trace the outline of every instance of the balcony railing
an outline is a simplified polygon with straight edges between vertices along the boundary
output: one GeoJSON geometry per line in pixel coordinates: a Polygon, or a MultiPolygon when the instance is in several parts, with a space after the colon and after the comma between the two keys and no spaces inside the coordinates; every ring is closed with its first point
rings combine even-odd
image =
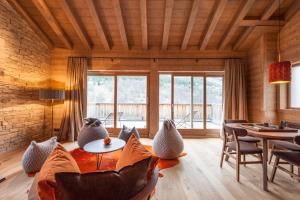
{"type": "MultiPolygon", "coordinates": [[[[147,104],[129,103],[123,103],[117,105],[118,115],[117,117],[118,121],[145,121],[147,116],[146,117],[147,111],[147,104]]],[[[88,103],[87,111],[89,117],[94,117],[104,120],[110,117],[112,121],[113,119],[114,107],[114,103],[88,103]]],[[[221,120],[222,116],[222,104],[207,104],[207,121],[219,124],[221,120]]],[[[190,113],[191,109],[190,104],[174,104],[174,116],[175,120],[182,119],[186,117],[190,113]]],[[[169,119],[171,114],[171,104],[160,104],[159,106],[160,116],[160,120],[169,119]]],[[[203,104],[194,104],[194,111],[196,111],[193,118],[193,121],[203,121],[203,104]]],[[[191,119],[186,119],[189,121],[191,119]]]]}

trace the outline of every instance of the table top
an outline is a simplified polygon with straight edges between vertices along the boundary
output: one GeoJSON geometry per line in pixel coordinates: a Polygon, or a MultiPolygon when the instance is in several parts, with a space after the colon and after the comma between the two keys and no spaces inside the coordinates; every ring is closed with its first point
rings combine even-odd
{"type": "MultiPolygon", "coordinates": [[[[272,139],[274,140],[278,139],[283,140],[289,140],[293,139],[296,135],[299,135],[299,130],[297,134],[297,132],[261,132],[249,129],[246,129],[249,135],[260,138],[272,139]]],[[[231,127],[236,128],[245,128],[240,126],[240,123],[229,123],[225,125],[231,127]]]]}
{"type": "Polygon", "coordinates": [[[125,141],[117,138],[111,138],[111,143],[107,145],[104,144],[104,139],[96,140],[88,143],[83,147],[84,151],[91,153],[106,153],[115,151],[123,148],[125,145],[126,144],[125,141]]]}

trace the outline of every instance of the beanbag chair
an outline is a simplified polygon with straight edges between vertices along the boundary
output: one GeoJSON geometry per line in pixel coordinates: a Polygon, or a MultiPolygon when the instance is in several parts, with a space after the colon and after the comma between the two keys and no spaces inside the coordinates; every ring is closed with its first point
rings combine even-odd
{"type": "Polygon", "coordinates": [[[57,144],[57,137],[53,137],[48,140],[40,143],[35,142],[37,141],[32,141],[24,153],[22,159],[22,164],[23,170],[27,173],[34,173],[40,171],[41,168],[48,156],[50,154],[57,144]]]}
{"type": "Polygon", "coordinates": [[[103,139],[109,136],[107,131],[99,120],[95,118],[86,118],[88,119],[84,119],[85,123],[81,129],[79,134],[77,138],[77,142],[79,146],[79,147],[83,149],[84,145],[92,141],[100,139],[103,139]]]}
{"type": "Polygon", "coordinates": [[[171,120],[165,120],[162,127],[160,129],[155,136],[153,140],[153,149],[155,153],[159,158],[166,159],[173,159],[178,157],[182,152],[184,148],[184,145],[182,137],[178,131],[177,130],[173,121],[171,120]]]}
{"type": "Polygon", "coordinates": [[[123,127],[120,132],[118,138],[123,140],[127,143],[128,140],[133,133],[136,137],[137,138],[139,139],[140,138],[140,134],[139,133],[135,127],[131,128],[129,128],[124,125],[123,126],[123,127]]]}

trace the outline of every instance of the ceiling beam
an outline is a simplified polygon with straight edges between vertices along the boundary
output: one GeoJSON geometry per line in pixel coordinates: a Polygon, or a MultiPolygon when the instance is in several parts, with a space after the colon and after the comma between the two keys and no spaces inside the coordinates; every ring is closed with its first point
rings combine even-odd
{"type": "Polygon", "coordinates": [[[256,1],[254,0],[244,0],[246,1],[242,1],[241,5],[233,19],[229,28],[222,39],[220,44],[219,49],[224,49],[229,42],[231,40],[232,36],[237,29],[240,22],[247,14],[247,13],[250,9],[254,3],[256,1]]]}
{"type": "Polygon", "coordinates": [[[67,37],[60,26],[55,18],[49,9],[45,1],[46,0],[32,0],[33,3],[39,11],[50,26],[53,30],[54,32],[62,42],[66,48],[72,49],[72,44],[67,37]]]}
{"type": "Polygon", "coordinates": [[[200,5],[200,0],[194,0],[193,3],[189,18],[187,26],[185,32],[181,47],[181,50],[185,50],[188,44],[191,34],[192,30],[196,20],[200,5]]]}
{"type": "Polygon", "coordinates": [[[99,18],[99,16],[94,3],[94,0],[86,0],[87,5],[91,15],[91,17],[95,25],[96,30],[99,37],[105,50],[109,50],[111,49],[107,38],[104,32],[101,22],[99,18]]]}
{"type": "MultiPolygon", "coordinates": [[[[274,30],[274,27],[278,29],[279,22],[275,20],[269,20],[269,19],[279,7],[279,1],[277,0],[273,0],[272,4],[269,6],[267,10],[265,10],[265,11],[260,19],[262,20],[257,20],[255,26],[259,27],[261,28],[255,30],[259,30],[263,31],[265,30],[272,31],[274,30]],[[271,28],[272,26],[273,28],[271,28]]],[[[247,38],[251,33],[254,29],[253,27],[248,27],[244,32],[239,38],[237,42],[234,45],[233,49],[235,50],[239,49],[246,40],[247,38]]],[[[281,4],[283,0],[280,0],[280,2],[281,4]]],[[[243,20],[246,21],[248,20],[243,20]]],[[[281,26],[281,23],[280,24],[281,26]]]]}
{"type": "Polygon", "coordinates": [[[171,23],[172,13],[174,5],[174,0],[166,0],[165,9],[164,26],[163,33],[162,46],[162,50],[167,50],[169,36],[171,23]]]}
{"type": "Polygon", "coordinates": [[[120,2],[119,0],[113,0],[113,5],[115,13],[116,19],[117,19],[117,23],[119,30],[122,42],[126,50],[130,49],[129,48],[128,41],[127,39],[125,27],[122,15],[122,12],[120,2]]]}
{"type": "MultiPolygon", "coordinates": [[[[255,26],[278,26],[279,23],[278,20],[241,20],[239,24],[239,26],[244,26],[248,27],[255,26]]],[[[282,27],[285,23],[285,20],[280,20],[280,24],[282,27]]]]}
{"type": "Polygon", "coordinates": [[[140,4],[141,18],[141,22],[142,38],[142,45],[144,50],[147,50],[148,48],[148,37],[147,30],[148,32],[147,25],[147,0],[140,0],[140,4]]]}
{"type": "Polygon", "coordinates": [[[300,13],[299,9],[300,11],[300,0],[299,2],[298,0],[294,2],[289,8],[286,13],[284,17],[285,20],[288,21],[299,11],[300,13]]]}
{"type": "Polygon", "coordinates": [[[40,38],[50,49],[54,48],[54,44],[53,43],[48,37],[40,28],[36,23],[29,15],[26,11],[19,3],[17,0],[8,0],[8,2],[24,19],[34,31],[40,38]]]}
{"type": "MultiPolygon", "coordinates": [[[[278,8],[279,6],[279,0],[273,0],[272,4],[269,6],[269,7],[264,13],[261,18],[261,20],[268,20],[274,13],[278,8]]],[[[280,0],[280,5],[283,1],[284,0],[280,0]]]]}
{"type": "Polygon", "coordinates": [[[87,49],[91,49],[92,47],[92,46],[88,38],[86,32],[85,34],[83,30],[80,26],[75,16],[70,7],[66,1],[67,0],[60,0],[60,3],[65,14],[72,25],[79,38],[82,43],[87,49]]]}
{"type": "Polygon", "coordinates": [[[255,28],[255,26],[253,26],[248,28],[247,28],[239,38],[235,44],[234,43],[233,50],[237,50],[245,41],[255,28]]]}
{"type": "Polygon", "coordinates": [[[208,25],[208,27],[202,42],[200,46],[200,50],[205,50],[206,47],[213,33],[220,18],[223,12],[228,1],[229,0],[219,0],[219,1],[216,8],[212,18],[211,19],[208,25]]]}

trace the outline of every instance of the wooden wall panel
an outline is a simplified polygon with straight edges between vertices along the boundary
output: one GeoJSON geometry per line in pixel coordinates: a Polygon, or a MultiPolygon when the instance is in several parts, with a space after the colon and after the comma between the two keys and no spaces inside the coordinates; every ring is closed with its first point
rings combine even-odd
{"type": "MultiPolygon", "coordinates": [[[[299,62],[300,62],[300,9],[291,19],[288,23],[287,22],[281,31],[281,59],[284,60],[288,60],[292,62],[292,63],[299,62]]],[[[281,109],[278,110],[278,121],[285,120],[293,122],[300,122],[300,109],[287,109],[287,103],[285,102],[287,99],[287,90],[286,86],[282,86],[280,89],[280,97],[282,98],[278,98],[279,104],[281,109]]],[[[299,91],[300,93],[300,88],[299,91]]]]}

